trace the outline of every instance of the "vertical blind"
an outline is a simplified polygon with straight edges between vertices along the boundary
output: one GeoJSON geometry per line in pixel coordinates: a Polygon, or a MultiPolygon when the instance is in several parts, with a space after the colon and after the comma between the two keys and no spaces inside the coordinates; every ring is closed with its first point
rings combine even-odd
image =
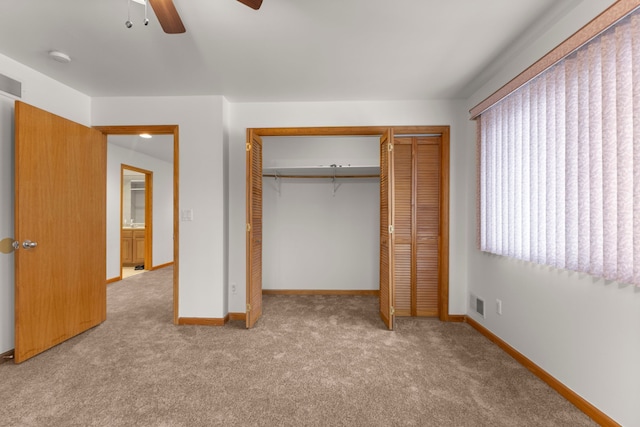
{"type": "Polygon", "coordinates": [[[640,12],[636,10],[480,115],[480,248],[484,251],[576,271],[640,286],[640,12]]]}

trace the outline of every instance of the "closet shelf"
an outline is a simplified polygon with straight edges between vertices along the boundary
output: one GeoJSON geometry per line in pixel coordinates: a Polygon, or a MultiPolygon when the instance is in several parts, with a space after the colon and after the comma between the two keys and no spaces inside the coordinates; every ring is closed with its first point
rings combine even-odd
{"type": "Polygon", "coordinates": [[[380,176],[380,167],[372,165],[364,166],[338,165],[318,166],[275,167],[263,167],[263,176],[277,178],[372,178],[380,176]]]}

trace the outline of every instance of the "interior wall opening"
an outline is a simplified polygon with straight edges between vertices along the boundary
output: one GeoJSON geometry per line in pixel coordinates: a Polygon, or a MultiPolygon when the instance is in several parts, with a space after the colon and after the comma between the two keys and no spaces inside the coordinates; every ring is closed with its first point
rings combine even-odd
{"type": "Polygon", "coordinates": [[[354,294],[377,295],[379,280],[379,137],[373,136],[275,136],[263,138],[263,293],[354,294]]]}
{"type": "MultiPolygon", "coordinates": [[[[138,171],[153,173],[153,181],[145,179],[145,202],[153,204],[153,209],[146,210],[145,223],[145,238],[153,236],[145,246],[144,253],[144,269],[151,270],[173,266],[173,320],[177,325],[178,317],[179,273],[179,233],[178,210],[179,144],[178,125],[146,125],[144,126],[101,126],[95,128],[107,136],[108,146],[108,182],[117,182],[116,186],[108,185],[107,194],[107,270],[108,282],[122,279],[122,272],[118,274],[113,272],[122,268],[121,254],[120,250],[122,242],[121,231],[125,221],[122,210],[122,163],[138,171]]],[[[133,231],[141,224],[134,216],[133,231]]]]}
{"type": "Polygon", "coordinates": [[[121,164],[121,225],[120,254],[121,275],[123,279],[142,273],[151,269],[153,265],[153,171],[148,170],[129,165],[121,164]]]}

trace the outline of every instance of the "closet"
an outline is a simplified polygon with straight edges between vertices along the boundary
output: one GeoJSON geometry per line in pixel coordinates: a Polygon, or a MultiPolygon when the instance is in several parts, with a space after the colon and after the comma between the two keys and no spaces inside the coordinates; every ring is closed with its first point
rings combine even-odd
{"type": "Polygon", "coordinates": [[[395,136],[393,145],[394,205],[394,216],[395,312],[395,316],[439,316],[438,297],[440,253],[441,158],[442,140],[440,135],[434,136],[395,136]]]}
{"type": "MultiPolygon", "coordinates": [[[[461,320],[461,316],[449,316],[449,126],[398,126],[382,127],[256,128],[247,130],[246,159],[247,163],[247,293],[247,328],[251,328],[261,314],[263,284],[266,292],[275,290],[300,291],[304,283],[306,290],[320,290],[318,283],[331,284],[322,290],[336,290],[338,281],[348,284],[340,290],[366,290],[353,286],[355,279],[344,272],[357,271],[358,279],[367,274],[376,274],[364,280],[369,289],[379,295],[381,320],[392,330],[395,316],[434,316],[443,321],[461,320]],[[316,150],[338,137],[356,137],[371,137],[371,151],[343,152],[321,153],[316,150]],[[262,137],[286,138],[294,146],[284,147],[275,155],[269,154],[263,160],[262,137]],[[322,200],[348,198],[358,206],[366,205],[362,212],[323,207],[322,200]],[[328,245],[319,241],[331,233],[350,236],[348,241],[363,243],[362,249],[347,248],[343,241],[331,238],[328,245]],[[310,232],[320,228],[311,216],[325,213],[326,231],[312,236],[310,232]],[[305,200],[292,209],[284,205],[295,193],[305,200]],[[303,273],[292,281],[282,273],[292,266],[303,273]],[[351,192],[355,182],[365,185],[367,180],[376,180],[368,184],[371,188],[351,192]],[[353,221],[341,230],[336,218],[350,217],[353,221]],[[320,263],[321,269],[313,271],[312,264],[304,264],[304,258],[320,263]],[[265,191],[265,218],[267,222],[263,235],[263,186],[265,191]],[[374,167],[381,175],[377,178],[363,167],[374,167]],[[356,266],[356,259],[366,259],[369,264],[356,266]],[[271,218],[280,223],[274,228],[267,223],[271,218]],[[330,258],[336,256],[341,264],[333,264],[330,258]],[[363,227],[363,233],[356,232],[355,227],[363,227]],[[353,180],[354,175],[365,175],[360,179],[353,180]],[[266,247],[276,243],[280,248],[266,247]],[[326,275],[338,272],[339,277],[326,275]],[[377,212],[377,217],[370,216],[371,212],[377,212]],[[372,198],[364,197],[371,191],[372,198]],[[283,243],[282,236],[289,240],[283,243]]],[[[340,143],[341,149],[349,145],[340,143]]]]}

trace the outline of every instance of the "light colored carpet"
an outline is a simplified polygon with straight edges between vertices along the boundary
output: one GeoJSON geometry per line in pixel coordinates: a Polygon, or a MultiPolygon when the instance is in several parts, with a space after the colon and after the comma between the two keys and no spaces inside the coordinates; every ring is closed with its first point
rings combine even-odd
{"type": "Polygon", "coordinates": [[[562,426],[595,426],[591,420],[468,325],[413,318],[399,319],[394,333],[384,329],[378,315],[376,297],[340,296],[264,296],[264,315],[254,330],[244,330],[244,322],[232,322],[224,327],[174,326],[172,320],[171,267],[126,279],[108,286],[108,318],[105,323],[20,365],[0,364],[0,426],[562,426]]]}

